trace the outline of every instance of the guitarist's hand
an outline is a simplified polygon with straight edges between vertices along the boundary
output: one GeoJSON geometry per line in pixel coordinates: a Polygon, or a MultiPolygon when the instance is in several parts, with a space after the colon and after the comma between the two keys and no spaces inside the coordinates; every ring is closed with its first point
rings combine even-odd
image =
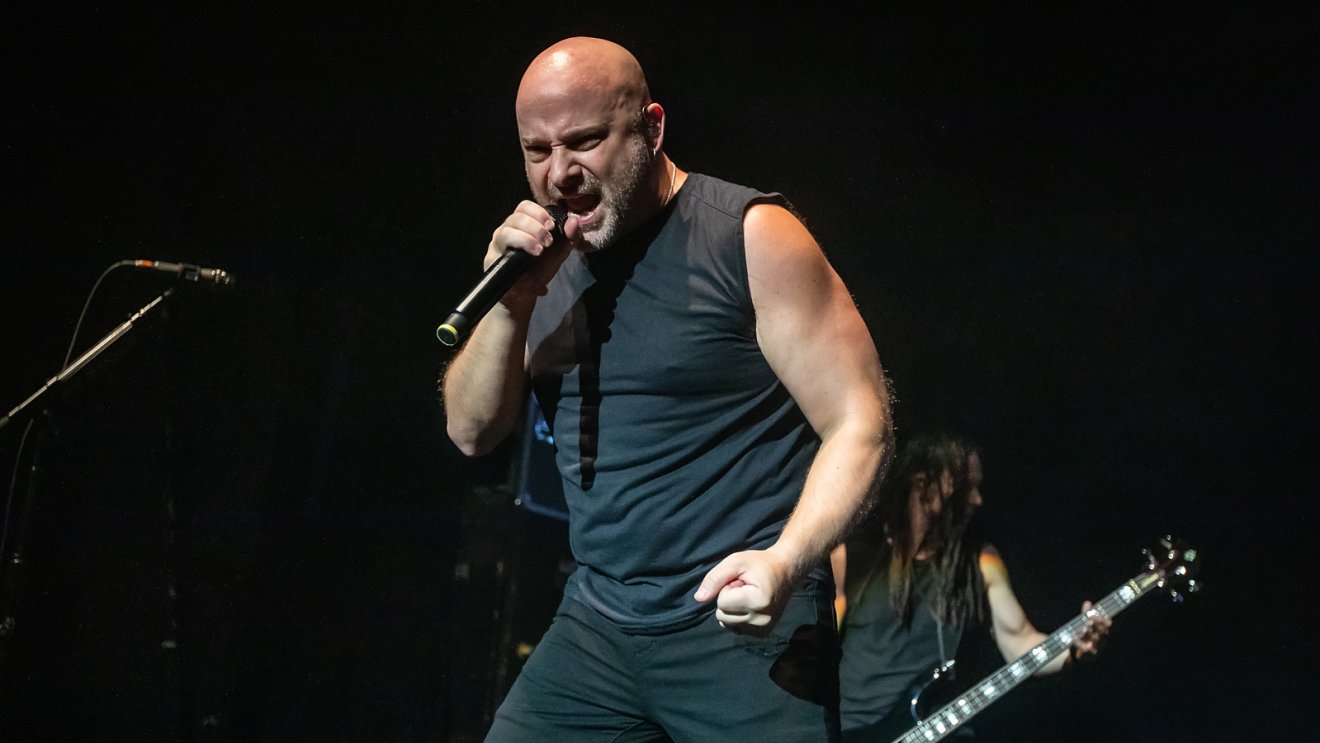
{"type": "Polygon", "coordinates": [[[1070,650],[1069,659],[1074,662],[1093,659],[1097,655],[1102,643],[1112,626],[1112,619],[1104,613],[1097,611],[1092,612],[1093,604],[1089,600],[1082,604],[1082,613],[1090,615],[1082,632],[1073,641],[1070,650]]]}
{"type": "Polygon", "coordinates": [[[737,632],[759,633],[767,631],[778,619],[791,592],[792,584],[792,567],[790,562],[772,549],[768,550],[750,550],[735,553],[727,557],[707,573],[694,597],[698,601],[717,600],[716,618],[724,628],[737,632]]]}

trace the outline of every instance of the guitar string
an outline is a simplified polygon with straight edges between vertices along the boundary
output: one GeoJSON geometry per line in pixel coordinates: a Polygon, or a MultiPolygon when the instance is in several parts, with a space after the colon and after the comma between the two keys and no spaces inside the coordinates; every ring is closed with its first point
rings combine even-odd
{"type": "MultiPolygon", "coordinates": [[[[967,713],[953,709],[957,701],[943,707],[922,721],[900,740],[905,741],[939,740],[954,730],[946,720],[950,711],[957,712],[958,725],[981,711],[995,700],[1028,678],[1069,646],[1072,638],[1082,630],[1089,616],[1082,613],[1036,646],[1044,650],[1045,656],[1043,660],[1038,659],[1034,648],[981,681],[972,692],[961,698],[972,711],[967,713]],[[947,730],[932,739],[925,734],[943,721],[947,730]],[[990,685],[995,691],[988,696],[983,690],[990,685]],[[1012,673],[1013,667],[1023,667],[1016,676],[1012,673]],[[1069,638],[1067,643],[1063,642],[1064,630],[1069,638]]],[[[1151,575],[1147,572],[1120,587],[1096,603],[1095,608],[1111,618],[1144,595],[1155,585],[1154,580],[1141,587],[1140,579],[1151,575]],[[1133,596],[1125,601],[1122,596],[1124,589],[1133,589],[1133,596]]]]}

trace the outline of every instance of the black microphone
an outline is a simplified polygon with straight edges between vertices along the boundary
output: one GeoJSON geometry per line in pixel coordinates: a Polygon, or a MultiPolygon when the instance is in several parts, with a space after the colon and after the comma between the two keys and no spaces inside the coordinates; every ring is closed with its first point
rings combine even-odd
{"type": "MultiPolygon", "coordinates": [[[[436,334],[440,342],[448,346],[455,346],[470,329],[478,323],[481,319],[534,262],[535,256],[518,249],[507,249],[500,258],[489,266],[477,284],[437,329],[436,334]]],[[[568,216],[566,209],[558,204],[543,205],[555,223],[555,238],[562,237],[564,224],[568,216]]]]}
{"type": "Polygon", "coordinates": [[[234,277],[222,269],[201,267],[192,264],[167,262],[147,260],[128,261],[133,267],[144,268],[176,274],[181,280],[221,287],[227,287],[234,284],[234,277]]]}

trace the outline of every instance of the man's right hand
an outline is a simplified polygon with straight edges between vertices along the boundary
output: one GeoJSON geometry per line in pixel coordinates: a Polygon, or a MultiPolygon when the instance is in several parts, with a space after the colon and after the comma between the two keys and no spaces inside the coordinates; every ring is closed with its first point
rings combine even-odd
{"type": "MultiPolygon", "coordinates": [[[[517,249],[540,257],[500,300],[511,309],[520,307],[529,308],[536,298],[545,294],[547,285],[572,249],[572,239],[558,239],[554,221],[546,209],[532,201],[524,200],[518,206],[492,234],[483,265],[486,269],[500,258],[507,249],[517,249]]],[[[576,235],[576,216],[570,214],[563,229],[566,235],[576,235]]]]}

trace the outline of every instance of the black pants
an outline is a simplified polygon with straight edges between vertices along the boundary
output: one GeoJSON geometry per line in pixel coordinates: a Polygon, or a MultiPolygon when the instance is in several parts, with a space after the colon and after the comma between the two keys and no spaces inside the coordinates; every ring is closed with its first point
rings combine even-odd
{"type": "Polygon", "coordinates": [[[622,632],[595,611],[571,599],[563,600],[553,623],[532,654],[497,713],[486,741],[702,741],[731,740],[837,742],[838,738],[838,652],[831,588],[816,581],[793,595],[775,628],[763,637],[741,634],[722,628],[711,613],[695,627],[659,635],[632,635],[622,632]]]}

